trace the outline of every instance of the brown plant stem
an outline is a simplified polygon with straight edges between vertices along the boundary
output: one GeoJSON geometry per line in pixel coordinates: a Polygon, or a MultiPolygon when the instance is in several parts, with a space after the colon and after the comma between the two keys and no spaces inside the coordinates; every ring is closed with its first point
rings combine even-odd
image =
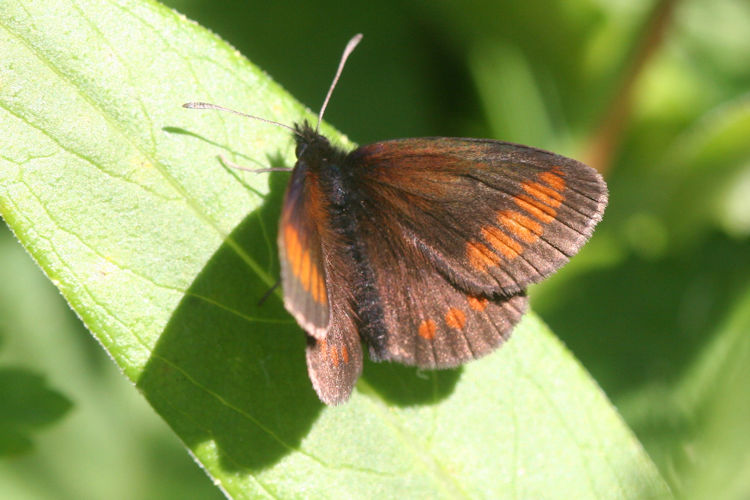
{"type": "Polygon", "coordinates": [[[670,25],[678,0],[661,0],[654,7],[644,28],[643,35],[635,46],[629,61],[626,65],[621,83],[610,104],[602,116],[600,123],[591,139],[589,148],[584,155],[584,161],[604,175],[611,169],[613,158],[621,142],[623,133],[631,116],[633,101],[633,94],[635,86],[644,69],[663,43],[665,33],[670,25]]]}

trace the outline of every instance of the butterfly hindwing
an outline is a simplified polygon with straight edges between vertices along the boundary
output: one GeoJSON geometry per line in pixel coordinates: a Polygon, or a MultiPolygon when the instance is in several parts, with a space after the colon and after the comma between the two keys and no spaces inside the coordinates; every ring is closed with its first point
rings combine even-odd
{"type": "Polygon", "coordinates": [[[307,340],[306,357],[309,376],[313,386],[319,397],[326,404],[335,405],[347,400],[351,393],[354,385],[362,370],[362,355],[361,342],[351,315],[334,313],[330,327],[327,332],[325,338],[319,339],[308,336],[307,340]]]}
{"type": "Polygon", "coordinates": [[[351,285],[357,280],[355,268],[349,264],[346,258],[347,248],[335,231],[330,226],[330,220],[326,218],[321,235],[321,250],[325,258],[323,262],[328,294],[329,308],[328,326],[324,336],[318,338],[308,335],[306,353],[308,372],[314,388],[322,401],[333,406],[347,400],[362,370],[362,349],[353,309],[351,285]]]}
{"type": "Polygon", "coordinates": [[[379,338],[367,339],[371,356],[377,360],[391,360],[427,368],[448,368],[490,353],[508,338],[514,326],[525,312],[527,301],[524,291],[513,295],[488,297],[469,293],[454,286],[428,262],[424,262],[417,253],[404,248],[394,251],[400,245],[390,246],[385,233],[365,224],[364,238],[377,287],[387,296],[382,300],[383,324],[387,333],[379,338]]]}
{"type": "Polygon", "coordinates": [[[597,172],[577,161],[533,148],[491,140],[444,138],[425,138],[379,142],[355,150],[347,158],[349,166],[359,170],[354,179],[369,218],[380,219],[390,232],[390,240],[405,239],[455,285],[470,292],[489,296],[496,294],[512,295],[541,280],[563,265],[587,241],[601,217],[607,200],[606,185],[597,172]]]}
{"type": "Polygon", "coordinates": [[[330,405],[339,404],[348,398],[362,370],[362,349],[353,311],[352,293],[351,286],[357,280],[356,269],[347,261],[347,247],[332,226],[330,219],[324,218],[319,226],[321,230],[321,254],[326,256],[322,264],[326,278],[326,286],[329,305],[328,325],[324,335],[320,337],[311,336],[308,331],[306,354],[308,372],[314,388],[323,402],[330,405]]]}

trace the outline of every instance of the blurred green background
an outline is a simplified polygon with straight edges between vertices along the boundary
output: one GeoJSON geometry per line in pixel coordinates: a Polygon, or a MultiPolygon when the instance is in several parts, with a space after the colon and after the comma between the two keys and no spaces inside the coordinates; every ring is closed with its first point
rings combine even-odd
{"type": "MultiPolygon", "coordinates": [[[[623,415],[679,498],[750,498],[750,2],[743,0],[646,1],[642,0],[359,2],[274,2],[177,0],[165,3],[221,35],[309,107],[319,108],[346,40],[359,31],[366,36],[349,63],[325,118],[360,144],[395,137],[442,135],[489,137],[537,146],[589,162],[605,174],[611,189],[611,203],[593,240],[568,267],[532,291],[532,305],[582,362],[623,415]]],[[[4,226],[0,232],[0,448],[0,492],[5,499],[81,499],[222,498],[174,436],[122,376],[4,226]]]]}

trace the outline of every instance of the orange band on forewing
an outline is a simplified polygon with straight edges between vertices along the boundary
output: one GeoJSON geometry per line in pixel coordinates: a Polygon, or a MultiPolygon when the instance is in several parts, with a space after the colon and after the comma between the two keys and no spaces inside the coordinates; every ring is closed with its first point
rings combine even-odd
{"type": "Polygon", "coordinates": [[[287,258],[290,264],[290,266],[293,275],[297,276],[301,260],[302,249],[299,240],[297,231],[292,226],[287,224],[284,229],[284,236],[287,258]]]}
{"type": "Polygon", "coordinates": [[[316,302],[320,302],[320,298],[318,282],[318,270],[316,265],[313,265],[311,269],[310,278],[310,288],[311,286],[310,292],[314,301],[316,302]]]}
{"type": "Polygon", "coordinates": [[[538,223],[516,211],[508,210],[498,211],[497,218],[498,222],[519,239],[527,243],[534,243],[543,232],[543,227],[538,223]]]}
{"type": "Polygon", "coordinates": [[[524,190],[547,205],[554,208],[560,206],[565,197],[562,194],[543,184],[536,182],[525,181],[521,185],[524,190]]]}
{"type": "MultiPolygon", "coordinates": [[[[566,183],[564,179],[557,175],[553,169],[552,171],[544,172],[538,175],[539,179],[550,186],[556,191],[561,192],[565,189],[566,183]]],[[[559,169],[556,170],[559,172],[559,169]]]]}
{"type": "Polygon", "coordinates": [[[513,197],[514,202],[523,210],[531,215],[541,222],[546,223],[552,222],[557,214],[557,211],[553,208],[528,195],[518,195],[513,197]]]}
{"type": "Polygon", "coordinates": [[[466,256],[471,266],[475,268],[476,270],[484,272],[489,267],[495,266],[501,262],[500,258],[486,246],[480,243],[466,242],[466,256]]]}
{"type": "Polygon", "coordinates": [[[327,303],[327,291],[325,286],[325,282],[323,279],[322,274],[319,274],[318,276],[319,302],[324,305],[328,304],[327,303]]]}
{"type": "Polygon", "coordinates": [[[310,255],[309,251],[304,251],[302,258],[302,262],[300,267],[300,271],[299,278],[302,285],[305,291],[310,291],[310,268],[311,264],[310,259],[310,255]]]}
{"type": "Polygon", "coordinates": [[[509,259],[513,259],[522,253],[523,249],[522,245],[498,228],[491,226],[482,227],[482,235],[489,244],[504,256],[509,259]]]}
{"type": "Polygon", "coordinates": [[[327,296],[324,279],[322,273],[317,264],[314,260],[309,250],[302,247],[297,230],[290,224],[286,224],[283,228],[285,252],[291,274],[299,280],[303,289],[311,295],[314,301],[324,305],[327,305],[327,296]]]}

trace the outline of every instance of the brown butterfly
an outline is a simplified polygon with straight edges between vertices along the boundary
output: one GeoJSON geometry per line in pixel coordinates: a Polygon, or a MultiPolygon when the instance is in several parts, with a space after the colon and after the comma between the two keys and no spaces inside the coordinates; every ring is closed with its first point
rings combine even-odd
{"type": "MultiPolygon", "coordinates": [[[[278,238],[285,306],[307,333],[307,362],[310,379],[322,402],[335,405],[347,400],[362,369],[362,342],[368,347],[371,360],[387,360],[427,368],[451,368],[491,352],[507,339],[527,307],[526,286],[539,282],[565,264],[589,238],[603,214],[608,196],[605,182],[595,170],[575,160],[530,147],[486,139],[432,137],[381,141],[348,152],[334,146],[307,123],[294,126],[297,159],[284,198],[278,238]]],[[[362,36],[358,35],[349,41],[319,116],[318,124],[347,58],[362,36]]],[[[221,108],[203,103],[189,103],[186,107],[221,108]]]]}

